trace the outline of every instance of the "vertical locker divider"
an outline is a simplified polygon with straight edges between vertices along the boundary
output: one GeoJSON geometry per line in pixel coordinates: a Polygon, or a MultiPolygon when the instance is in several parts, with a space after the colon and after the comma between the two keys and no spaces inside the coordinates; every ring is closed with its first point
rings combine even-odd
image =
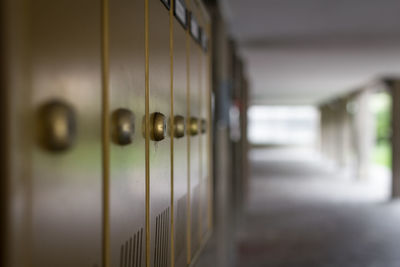
{"type": "Polygon", "coordinates": [[[174,74],[174,38],[173,40],[174,34],[174,1],[170,0],[169,19],[169,37],[170,59],[170,120],[169,118],[170,124],[170,189],[171,187],[170,194],[170,243],[170,266],[173,267],[175,266],[175,235],[175,222],[174,217],[175,213],[174,200],[174,134],[175,130],[174,113],[174,80],[173,82],[174,74]]]}
{"type": "Polygon", "coordinates": [[[146,175],[145,188],[145,207],[145,217],[146,227],[145,225],[146,233],[146,267],[150,267],[150,237],[151,239],[150,232],[150,165],[149,154],[150,132],[150,125],[149,102],[149,0],[145,0],[145,170],[146,175]]]}
{"type": "MultiPolygon", "coordinates": [[[[187,207],[186,216],[187,219],[186,224],[186,238],[187,260],[187,264],[191,264],[191,168],[190,159],[191,161],[190,152],[190,148],[191,146],[189,130],[186,131],[187,137],[187,163],[188,161],[187,168],[187,199],[186,203],[187,207]]],[[[188,19],[186,31],[186,84],[187,82],[186,88],[187,92],[186,93],[186,101],[187,99],[186,107],[187,109],[186,114],[187,114],[186,121],[187,129],[189,129],[189,126],[191,114],[190,103],[191,103],[190,98],[191,94],[190,93],[190,42],[191,35],[190,37],[190,18],[186,18],[188,19]]],[[[185,0],[189,12],[191,8],[189,0],[185,0]]]]}
{"type": "Polygon", "coordinates": [[[109,131],[110,127],[109,110],[109,0],[101,0],[101,7],[101,55],[102,83],[101,87],[102,115],[102,259],[104,267],[110,267],[110,222],[109,224],[110,216],[110,203],[109,199],[110,173],[109,166],[110,162],[109,149],[110,136],[109,131]]]}
{"type": "MultiPolygon", "coordinates": [[[[199,116],[199,158],[200,156],[199,165],[199,186],[200,190],[198,219],[199,221],[199,228],[198,233],[199,237],[199,247],[201,246],[203,239],[202,231],[203,227],[203,217],[202,215],[204,207],[203,206],[203,196],[204,198],[203,192],[204,182],[204,177],[205,173],[203,168],[204,162],[203,163],[205,153],[204,146],[204,142],[202,128],[203,112],[204,106],[204,102],[203,87],[205,82],[203,79],[204,72],[203,67],[204,63],[203,56],[203,52],[200,46],[199,51],[199,77],[200,75],[199,84],[200,91],[199,104],[200,109],[199,116]]],[[[204,28],[204,25],[202,21],[202,28],[204,28]]]]}
{"type": "Polygon", "coordinates": [[[213,179],[212,172],[213,174],[212,167],[213,169],[212,162],[213,162],[212,157],[212,145],[213,147],[212,138],[212,131],[213,133],[212,124],[213,119],[212,114],[212,78],[211,80],[212,74],[212,50],[211,50],[213,46],[211,42],[212,42],[211,33],[211,22],[209,21],[206,26],[208,39],[207,48],[207,100],[207,156],[208,186],[208,194],[207,198],[208,206],[208,232],[212,231],[213,221],[213,179]]]}
{"type": "MultiPolygon", "coordinates": [[[[202,209],[202,187],[203,175],[202,164],[203,158],[202,135],[201,127],[202,111],[202,106],[203,102],[202,95],[202,63],[203,65],[202,58],[202,52],[200,47],[197,47],[198,53],[198,77],[199,75],[198,83],[199,95],[198,99],[199,113],[198,117],[199,121],[199,147],[198,145],[199,153],[199,160],[198,164],[199,170],[199,185],[198,214],[197,213],[198,219],[198,225],[197,236],[199,245],[201,244],[202,238],[201,232],[202,228],[202,219],[201,215],[202,209]]],[[[200,11],[198,18],[200,27],[203,25],[201,16],[200,11]]]]}

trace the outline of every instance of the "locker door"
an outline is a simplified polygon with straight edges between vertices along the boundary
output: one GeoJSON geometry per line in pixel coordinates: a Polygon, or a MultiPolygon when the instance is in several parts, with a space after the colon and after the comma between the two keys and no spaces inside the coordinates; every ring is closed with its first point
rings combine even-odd
{"type": "Polygon", "coordinates": [[[214,186],[213,177],[213,151],[212,153],[213,148],[212,127],[213,123],[212,100],[212,70],[211,35],[211,23],[209,17],[206,26],[206,40],[204,46],[206,49],[207,56],[206,57],[206,94],[206,99],[205,104],[207,108],[206,123],[205,128],[206,126],[207,152],[207,215],[207,224],[208,232],[210,233],[212,229],[213,225],[213,184],[214,186]]]}
{"type": "Polygon", "coordinates": [[[110,104],[111,128],[112,134],[110,152],[110,240],[111,266],[125,266],[134,267],[145,266],[145,246],[146,242],[145,229],[145,141],[142,131],[142,122],[145,116],[145,61],[144,22],[144,1],[120,0],[109,1],[109,38],[110,104]]]}
{"type": "Polygon", "coordinates": [[[208,126],[209,120],[208,115],[208,97],[209,87],[208,74],[209,76],[207,46],[208,38],[206,32],[207,27],[205,14],[201,11],[201,23],[202,27],[201,44],[202,48],[200,54],[200,63],[201,71],[199,72],[201,81],[200,82],[200,95],[199,99],[200,105],[200,144],[200,188],[201,192],[200,209],[199,213],[200,219],[200,243],[204,240],[206,234],[209,228],[209,207],[208,203],[209,191],[209,180],[208,159],[209,155],[208,146],[208,136],[207,132],[209,131],[208,126]]]}
{"type": "Polygon", "coordinates": [[[186,42],[186,30],[187,26],[186,9],[183,1],[175,1],[175,17],[173,23],[173,43],[174,47],[173,54],[173,89],[174,87],[173,97],[175,120],[175,130],[173,159],[174,187],[174,253],[175,267],[181,267],[186,266],[187,260],[187,194],[188,177],[187,168],[188,161],[187,158],[187,143],[186,130],[181,126],[186,126],[187,110],[187,65],[186,42]]]}
{"type": "Polygon", "coordinates": [[[170,136],[167,134],[169,126],[171,95],[170,50],[169,37],[170,33],[169,18],[169,11],[164,2],[157,0],[148,0],[149,10],[149,30],[148,35],[149,63],[149,103],[150,129],[149,158],[150,202],[150,212],[149,216],[150,222],[150,257],[151,266],[170,266],[170,211],[171,189],[171,157],[170,136]]]}
{"type": "Polygon", "coordinates": [[[26,43],[15,43],[11,45],[14,55],[24,55],[25,65],[14,65],[10,76],[11,80],[27,78],[29,82],[21,86],[7,88],[12,94],[11,105],[15,112],[11,114],[13,123],[12,130],[19,138],[12,140],[10,144],[15,154],[10,157],[12,170],[9,183],[13,185],[8,217],[10,229],[10,266],[46,266],[75,267],[101,266],[102,220],[101,129],[101,64],[100,55],[101,39],[100,2],[92,0],[84,1],[52,0],[37,0],[35,1],[19,1],[19,8],[14,15],[25,15],[19,23],[27,22],[23,31],[17,33],[26,43]],[[23,147],[23,151],[18,151],[19,143],[25,140],[32,140],[23,147]],[[23,239],[17,240],[13,233],[23,234],[23,239]],[[21,105],[16,104],[23,98],[28,100],[21,105]],[[24,8],[22,2],[29,2],[29,7],[24,8]],[[20,50],[23,45],[30,48],[26,51],[20,50]],[[25,254],[20,254],[24,247],[29,251],[25,254]]]}
{"type": "Polygon", "coordinates": [[[190,259],[194,256],[198,249],[200,244],[200,230],[199,226],[200,196],[200,143],[199,132],[200,104],[200,69],[200,47],[197,40],[199,37],[199,19],[197,8],[197,4],[193,1],[188,1],[191,9],[189,36],[189,82],[188,91],[189,103],[188,118],[187,122],[188,126],[188,149],[189,166],[190,200],[190,208],[189,212],[190,220],[190,259]]]}

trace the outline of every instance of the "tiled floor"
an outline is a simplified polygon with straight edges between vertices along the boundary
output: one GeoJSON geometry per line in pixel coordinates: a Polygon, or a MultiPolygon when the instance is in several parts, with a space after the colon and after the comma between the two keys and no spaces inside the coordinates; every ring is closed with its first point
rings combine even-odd
{"type": "Polygon", "coordinates": [[[252,176],[250,198],[237,233],[237,253],[238,267],[266,266],[277,267],[311,267],[315,266],[328,267],[400,267],[400,202],[387,202],[387,173],[380,177],[376,175],[369,180],[357,181],[348,176],[333,170],[325,165],[312,154],[287,150],[259,150],[251,152],[252,176]]]}

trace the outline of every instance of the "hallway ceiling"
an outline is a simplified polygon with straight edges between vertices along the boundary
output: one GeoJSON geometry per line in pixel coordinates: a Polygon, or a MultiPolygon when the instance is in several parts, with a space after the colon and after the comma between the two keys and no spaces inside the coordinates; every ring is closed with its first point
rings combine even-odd
{"type": "Polygon", "coordinates": [[[400,73],[400,1],[395,0],[281,0],[221,0],[220,5],[228,22],[231,33],[238,41],[240,52],[244,57],[251,86],[251,100],[253,104],[314,104],[358,88],[379,77],[386,76],[395,76],[400,73]]]}

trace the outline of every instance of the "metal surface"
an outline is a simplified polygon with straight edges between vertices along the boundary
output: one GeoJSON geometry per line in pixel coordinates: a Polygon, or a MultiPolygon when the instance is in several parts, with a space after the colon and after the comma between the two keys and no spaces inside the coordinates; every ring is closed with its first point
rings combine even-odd
{"type": "MultiPolygon", "coordinates": [[[[187,221],[187,184],[188,180],[187,169],[188,160],[187,155],[187,137],[183,137],[187,127],[183,127],[182,138],[177,138],[174,140],[173,161],[174,185],[174,193],[173,197],[174,203],[174,224],[175,228],[174,235],[174,259],[175,267],[182,267],[186,266],[187,260],[187,237],[186,233],[187,221]]],[[[173,90],[174,113],[180,115],[179,121],[184,120],[181,122],[175,122],[176,126],[180,124],[186,125],[187,109],[187,68],[186,45],[186,31],[177,18],[174,18],[173,25],[173,84],[174,92],[173,90]]]]}
{"type": "Polygon", "coordinates": [[[192,117],[189,119],[188,130],[189,135],[194,136],[196,136],[199,132],[199,120],[197,118],[193,117],[192,117]]]}
{"type": "MultiPolygon", "coordinates": [[[[201,73],[200,66],[200,54],[201,48],[197,41],[193,37],[193,35],[189,34],[189,74],[189,82],[188,95],[190,103],[189,105],[188,126],[191,130],[189,132],[189,159],[190,157],[189,165],[190,171],[189,175],[190,183],[190,209],[189,213],[190,219],[190,245],[188,249],[190,250],[190,257],[191,259],[198,249],[200,244],[199,225],[200,220],[199,216],[200,202],[200,139],[198,135],[198,118],[200,115],[200,108],[199,104],[201,79],[200,74],[201,73]]],[[[191,1],[187,1],[187,5],[198,22],[200,17],[197,1],[191,1]]]]}
{"type": "Polygon", "coordinates": [[[201,83],[205,84],[200,56],[201,48],[160,0],[137,1],[121,0],[86,1],[82,2],[39,0],[34,2],[22,0],[6,0],[7,24],[0,26],[7,28],[7,51],[3,47],[5,40],[1,41],[1,78],[7,77],[7,82],[0,81],[6,87],[7,94],[1,119],[6,122],[6,135],[10,140],[0,140],[10,148],[4,151],[8,179],[2,189],[1,207],[7,227],[2,229],[1,241],[8,246],[0,249],[8,267],[49,266],[69,267],[158,266],[186,266],[200,246],[199,226],[202,194],[200,187],[200,134],[204,125],[200,106],[207,103],[200,98],[201,83]],[[36,140],[35,128],[39,134],[36,140]]]}
{"type": "MultiPolygon", "coordinates": [[[[19,111],[22,117],[30,116],[32,110],[36,110],[51,99],[58,99],[73,106],[76,112],[76,124],[77,130],[74,147],[62,153],[56,154],[45,151],[36,146],[26,148],[26,152],[29,157],[29,166],[19,166],[25,170],[32,169],[25,177],[29,182],[24,190],[29,197],[29,207],[27,211],[30,232],[26,241],[30,248],[30,256],[27,261],[28,266],[58,266],[62,267],[77,266],[101,266],[102,222],[101,125],[101,64],[100,55],[101,39],[100,2],[92,0],[82,2],[39,0],[31,4],[26,14],[30,19],[25,32],[30,51],[27,55],[29,64],[25,65],[30,79],[30,86],[11,88],[18,95],[32,95],[29,104],[19,111]]],[[[32,132],[24,132],[26,136],[32,132]]]]}
{"type": "Polygon", "coordinates": [[[114,0],[109,2],[109,20],[110,34],[109,39],[110,103],[110,110],[129,109],[134,115],[134,137],[129,145],[125,146],[110,144],[110,266],[129,266],[140,267],[145,266],[146,240],[145,229],[145,141],[142,127],[145,115],[145,41],[144,15],[145,10],[144,1],[114,0]]]}
{"type": "MultiPolygon", "coordinates": [[[[200,117],[203,118],[199,120],[200,144],[200,172],[200,189],[199,228],[200,242],[203,242],[209,228],[209,208],[208,202],[210,189],[209,184],[210,175],[208,163],[209,151],[207,131],[207,126],[209,119],[208,107],[209,87],[209,77],[208,52],[201,48],[199,57],[200,57],[200,91],[199,103],[200,109],[200,117]]],[[[207,29],[208,25],[207,16],[204,12],[200,12],[199,20],[207,40],[210,38],[207,33],[207,29]]],[[[200,11],[204,11],[200,7],[200,11]]]]}
{"type": "MultiPolygon", "coordinates": [[[[170,208],[171,177],[170,136],[160,141],[151,140],[149,143],[149,199],[150,241],[150,250],[148,251],[150,259],[150,266],[170,266],[170,222],[169,218],[170,208]]],[[[170,113],[171,88],[170,57],[170,42],[169,11],[161,1],[153,0],[148,0],[148,23],[149,28],[148,35],[148,42],[149,90],[149,114],[155,113],[169,115],[170,113]]],[[[151,138],[152,125],[150,117],[149,133],[151,138]]],[[[169,121],[168,117],[165,121],[169,121]]]]}
{"type": "Polygon", "coordinates": [[[133,113],[129,109],[119,108],[113,112],[112,117],[112,138],[114,143],[121,145],[127,145],[132,143],[134,137],[135,129],[135,118],[133,113]]]}
{"type": "MultiPolygon", "coordinates": [[[[184,137],[185,133],[185,129],[186,129],[185,125],[185,121],[184,117],[179,115],[175,115],[174,118],[174,129],[173,134],[175,138],[180,138],[184,137]]],[[[181,75],[183,74],[179,74],[177,75],[181,75]]],[[[174,104],[175,106],[175,103],[174,104]]]]}
{"type": "Polygon", "coordinates": [[[166,120],[165,116],[161,113],[157,112],[155,112],[151,114],[150,119],[150,136],[151,140],[155,141],[159,141],[163,140],[166,136],[167,130],[166,120]]]}
{"type": "Polygon", "coordinates": [[[52,100],[44,104],[39,108],[37,122],[37,128],[39,143],[46,149],[50,151],[64,151],[72,146],[76,133],[76,116],[72,107],[64,102],[56,100],[52,100]]]}

